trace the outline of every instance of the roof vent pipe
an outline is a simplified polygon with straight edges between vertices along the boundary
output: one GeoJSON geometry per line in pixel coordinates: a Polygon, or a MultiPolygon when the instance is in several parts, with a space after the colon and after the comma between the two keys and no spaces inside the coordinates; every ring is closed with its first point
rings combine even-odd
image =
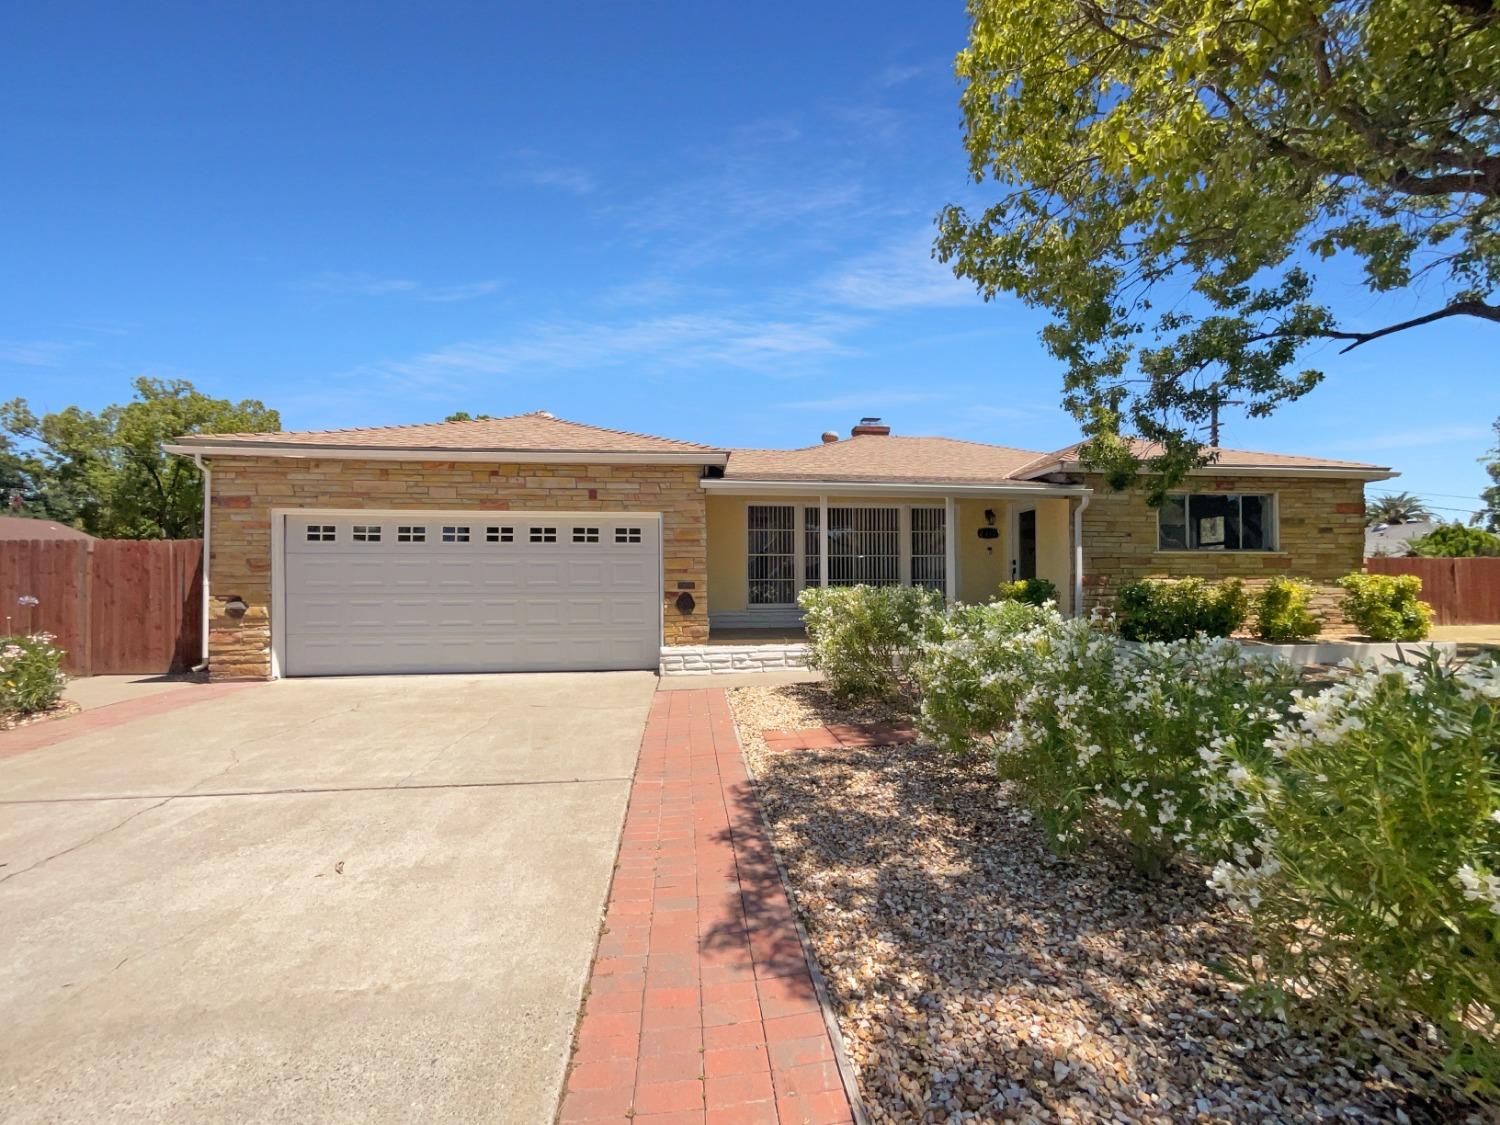
{"type": "Polygon", "coordinates": [[[821,436],[821,441],[826,444],[838,442],[839,438],[838,433],[831,431],[824,431],[821,436]]]}
{"type": "Polygon", "coordinates": [[[883,423],[879,417],[864,417],[851,431],[851,436],[869,435],[874,436],[884,436],[891,434],[891,428],[883,423]]]}

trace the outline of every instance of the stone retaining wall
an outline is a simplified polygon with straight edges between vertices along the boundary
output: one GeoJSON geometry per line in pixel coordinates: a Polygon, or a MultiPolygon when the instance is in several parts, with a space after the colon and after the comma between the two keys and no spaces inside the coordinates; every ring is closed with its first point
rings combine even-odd
{"type": "Polygon", "coordinates": [[[796,669],[807,668],[807,644],[795,643],[783,645],[712,646],[702,645],[663,647],[661,655],[660,674],[664,676],[707,673],[796,669]]]}

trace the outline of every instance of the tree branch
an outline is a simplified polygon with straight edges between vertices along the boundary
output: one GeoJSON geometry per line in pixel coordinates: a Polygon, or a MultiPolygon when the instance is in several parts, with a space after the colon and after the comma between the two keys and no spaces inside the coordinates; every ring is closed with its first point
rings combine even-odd
{"type": "Polygon", "coordinates": [[[1353,332],[1334,329],[1326,329],[1307,332],[1293,332],[1279,329],[1256,334],[1247,339],[1248,344],[1293,336],[1352,341],[1338,353],[1345,354],[1365,344],[1389,335],[1455,316],[1469,316],[1500,323],[1500,305],[1490,305],[1478,300],[1454,302],[1426,314],[1367,332],[1353,332]]]}

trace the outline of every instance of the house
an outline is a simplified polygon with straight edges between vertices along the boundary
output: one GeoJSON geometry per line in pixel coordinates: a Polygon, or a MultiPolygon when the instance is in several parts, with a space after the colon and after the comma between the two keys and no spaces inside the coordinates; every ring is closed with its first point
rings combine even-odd
{"type": "Polygon", "coordinates": [[[987,599],[1002,580],[1039,575],[1056,583],[1064,612],[1110,605],[1120,582],[1148,575],[1296,575],[1324,585],[1362,565],[1364,483],[1395,475],[1377,465],[1224,449],[1158,512],[1136,490],[1116,492],[1079,463],[1077,446],[1052,453],[938,437],[901,437],[874,418],[804,448],[778,450],[730,449],[579,424],[538,412],[496,419],[322,432],[194,435],[166,447],[196,460],[206,472],[207,654],[214,677],[480,670],[655,668],[665,647],[697,645],[751,628],[796,626],[796,594],[808,584],[914,583],[967,602],[987,599]]]}
{"type": "Polygon", "coordinates": [[[1409,522],[1392,524],[1377,524],[1367,529],[1365,536],[1365,557],[1394,556],[1408,556],[1412,554],[1410,545],[1413,540],[1425,537],[1433,532],[1439,524],[1432,520],[1421,520],[1409,522]]]}
{"type": "Polygon", "coordinates": [[[29,540],[53,540],[88,541],[94,539],[91,535],[75,528],[46,519],[10,516],[0,516],[0,541],[29,540]]]}

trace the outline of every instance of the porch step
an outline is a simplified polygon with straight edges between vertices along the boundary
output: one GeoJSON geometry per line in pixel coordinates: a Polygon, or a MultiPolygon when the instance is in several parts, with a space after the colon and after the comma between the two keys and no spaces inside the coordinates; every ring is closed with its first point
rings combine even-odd
{"type": "Polygon", "coordinates": [[[808,668],[808,645],[804,643],[745,644],[737,645],[662,646],[660,661],[660,675],[668,676],[808,668]]]}

